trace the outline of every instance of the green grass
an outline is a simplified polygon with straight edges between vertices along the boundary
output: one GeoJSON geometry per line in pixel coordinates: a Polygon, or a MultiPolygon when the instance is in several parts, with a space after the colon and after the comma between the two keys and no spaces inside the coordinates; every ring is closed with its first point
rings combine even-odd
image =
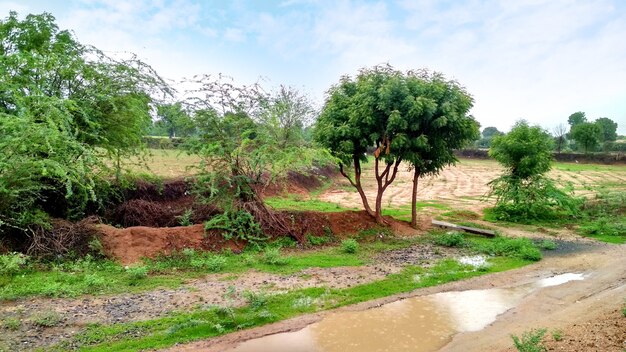
{"type": "Polygon", "coordinates": [[[287,293],[261,297],[263,299],[247,299],[252,303],[242,307],[212,307],[191,312],[177,312],[165,317],[146,321],[105,326],[99,325],[89,327],[69,341],[57,346],[55,350],[64,350],[71,346],[78,347],[82,351],[129,351],[164,348],[173,344],[208,338],[256,326],[263,325],[303,314],[344,306],[391,295],[493,272],[497,272],[523,266],[530,262],[514,258],[499,257],[491,259],[491,264],[485,271],[479,271],[450,259],[442,260],[431,268],[406,267],[402,272],[390,275],[382,280],[343,289],[329,289],[319,287],[295,290],[287,293]]]}
{"type": "MultiPolygon", "coordinates": [[[[408,204],[403,206],[394,208],[388,207],[383,207],[382,212],[384,216],[390,216],[398,220],[411,221],[411,206],[412,205],[408,204]]],[[[448,210],[451,208],[447,205],[436,201],[422,201],[416,203],[416,209],[419,213],[425,209],[448,210]]]]}
{"type": "Polygon", "coordinates": [[[0,300],[10,300],[35,296],[56,297],[75,297],[86,294],[100,295],[105,294],[134,293],[160,288],[177,288],[189,280],[216,272],[236,274],[251,270],[281,274],[291,274],[312,267],[325,268],[343,266],[356,266],[363,265],[370,261],[372,256],[382,251],[406,247],[416,243],[417,239],[384,238],[370,243],[360,244],[358,255],[343,252],[339,246],[303,251],[295,251],[275,249],[279,256],[272,261],[264,260],[267,253],[251,251],[239,255],[228,253],[217,255],[207,252],[186,251],[172,255],[145,261],[145,265],[126,269],[121,265],[111,261],[93,259],[89,258],[60,264],[50,263],[46,264],[34,263],[12,274],[0,274],[0,300]]]}
{"type": "Polygon", "coordinates": [[[581,163],[575,163],[555,162],[552,167],[557,170],[564,171],[575,172],[586,171],[609,172],[616,172],[614,171],[622,172],[626,172],[624,166],[618,165],[589,164],[581,163]]]}
{"type": "Polygon", "coordinates": [[[349,210],[360,210],[356,208],[347,208],[335,203],[323,201],[315,199],[304,199],[294,195],[286,197],[270,197],[265,200],[266,204],[277,210],[309,211],[326,212],[337,212],[349,210]]]}

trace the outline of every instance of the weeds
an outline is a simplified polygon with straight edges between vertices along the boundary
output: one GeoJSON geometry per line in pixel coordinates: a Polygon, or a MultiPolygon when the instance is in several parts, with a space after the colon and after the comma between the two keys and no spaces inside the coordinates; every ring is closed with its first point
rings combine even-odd
{"type": "Polygon", "coordinates": [[[555,250],[557,247],[556,243],[554,241],[550,240],[543,240],[539,243],[539,247],[542,249],[547,250],[555,250]]]}
{"type": "Polygon", "coordinates": [[[262,258],[262,262],[269,265],[282,266],[288,264],[289,260],[287,257],[282,256],[280,252],[280,248],[272,247],[266,247],[263,251],[262,258]]]}
{"type": "Polygon", "coordinates": [[[12,317],[8,317],[2,320],[2,327],[8,330],[16,331],[17,330],[21,327],[21,322],[18,318],[12,317]]]}
{"type": "Polygon", "coordinates": [[[514,335],[510,335],[513,340],[515,348],[520,352],[543,352],[548,350],[542,345],[542,340],[547,331],[546,329],[534,329],[523,333],[521,339],[514,335]]]}
{"type": "Polygon", "coordinates": [[[359,246],[358,242],[354,239],[346,239],[341,242],[341,249],[344,253],[353,254],[357,252],[359,248],[359,246]]]}
{"type": "Polygon", "coordinates": [[[33,323],[38,326],[45,327],[52,327],[56,326],[60,323],[61,319],[61,315],[53,311],[47,311],[42,313],[41,313],[33,318],[33,323]]]}
{"type": "Polygon", "coordinates": [[[461,247],[466,246],[466,242],[464,237],[460,232],[454,232],[450,231],[452,232],[447,232],[440,235],[437,235],[434,239],[435,244],[442,246],[449,247],[461,247]]]}
{"type": "Polygon", "coordinates": [[[23,254],[19,253],[7,253],[9,254],[0,255],[0,275],[14,275],[27,265],[29,257],[23,254]]]}
{"type": "Polygon", "coordinates": [[[559,329],[556,329],[552,331],[552,336],[554,341],[561,341],[563,338],[563,331],[559,329]]]}
{"type": "Polygon", "coordinates": [[[307,234],[306,237],[308,242],[313,246],[320,246],[328,244],[334,242],[334,238],[335,237],[326,235],[324,236],[314,236],[310,234],[307,234]]]}
{"type": "Polygon", "coordinates": [[[180,226],[189,226],[193,225],[192,219],[193,215],[193,211],[190,209],[188,209],[183,212],[183,214],[177,217],[178,222],[180,226]]]}
{"type": "Polygon", "coordinates": [[[137,281],[146,278],[148,273],[148,268],[145,266],[132,266],[134,267],[130,267],[126,268],[126,272],[129,277],[132,281],[137,281]]]}

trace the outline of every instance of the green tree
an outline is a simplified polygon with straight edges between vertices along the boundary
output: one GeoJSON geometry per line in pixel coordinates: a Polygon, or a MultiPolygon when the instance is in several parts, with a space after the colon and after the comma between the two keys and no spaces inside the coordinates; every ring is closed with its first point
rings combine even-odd
{"type": "Polygon", "coordinates": [[[170,139],[176,137],[186,137],[193,133],[195,127],[192,119],[183,108],[181,101],[173,104],[162,104],[157,107],[157,119],[156,124],[157,128],[162,128],[167,131],[167,134],[170,139]]]}
{"type": "Polygon", "coordinates": [[[595,150],[600,142],[602,137],[602,131],[599,125],[589,122],[585,122],[574,126],[571,131],[571,138],[577,142],[578,144],[583,146],[585,153],[595,150]]]}
{"type": "Polygon", "coordinates": [[[572,114],[568,117],[568,124],[570,125],[570,129],[579,124],[587,122],[587,120],[584,112],[579,111],[572,114]]]}
{"type": "Polygon", "coordinates": [[[612,142],[617,140],[617,130],[618,124],[612,120],[606,117],[602,117],[597,119],[594,123],[600,128],[601,142],[612,142]]]}
{"type": "Polygon", "coordinates": [[[280,146],[285,147],[300,146],[306,144],[305,133],[305,128],[311,125],[317,115],[317,111],[309,97],[303,94],[294,88],[281,85],[278,90],[269,96],[264,102],[264,107],[263,111],[260,115],[260,123],[270,136],[276,140],[280,146]]]}
{"type": "MultiPolygon", "coordinates": [[[[338,158],[340,171],[358,191],[367,213],[379,222],[384,222],[382,215],[382,197],[386,189],[395,179],[402,160],[410,162],[415,171],[414,189],[417,189],[417,178],[431,173],[435,173],[445,165],[454,161],[451,149],[458,145],[453,140],[457,135],[447,138],[445,134],[458,126],[468,127],[473,140],[478,133],[476,121],[464,115],[471,106],[471,99],[456,82],[447,81],[440,75],[420,71],[400,72],[387,65],[364,69],[355,77],[343,76],[337,85],[331,87],[327,100],[315,129],[315,139],[330,150],[333,155],[338,158]],[[377,188],[374,210],[370,205],[361,183],[362,170],[361,163],[367,161],[366,152],[370,146],[374,146],[374,172],[377,188]],[[346,166],[352,167],[353,172],[346,171],[346,166]]],[[[461,138],[459,145],[465,143],[467,139],[461,138]]]]}
{"type": "Polygon", "coordinates": [[[499,135],[503,135],[504,133],[499,131],[496,127],[486,127],[482,132],[482,137],[477,143],[479,148],[489,148],[494,137],[499,135]]]}
{"type": "Polygon", "coordinates": [[[0,231],[23,230],[33,224],[45,225],[48,211],[53,211],[55,216],[79,216],[87,201],[95,199],[94,186],[96,181],[104,177],[110,163],[104,162],[103,156],[119,160],[122,155],[135,153],[141,147],[141,137],[149,124],[151,104],[156,93],[169,94],[169,88],[150,67],[133,57],[122,60],[113,60],[95,48],[79,44],[68,30],[59,30],[51,14],[29,15],[21,21],[14,11],[8,17],[0,21],[0,129],[2,135],[0,145],[0,231]]]}
{"type": "Polygon", "coordinates": [[[489,154],[505,167],[505,173],[489,183],[491,188],[490,195],[497,197],[494,211],[498,219],[514,221],[527,221],[533,219],[544,219],[558,217],[563,210],[569,214],[573,214],[577,203],[565,193],[557,188],[551,180],[544,175],[551,169],[553,138],[539,126],[529,126],[527,122],[522,120],[516,123],[512,130],[506,135],[496,137],[493,142],[489,154]]]}
{"type": "Polygon", "coordinates": [[[562,153],[561,152],[566,144],[567,140],[566,135],[567,137],[567,130],[565,125],[561,123],[561,124],[557,125],[553,130],[554,135],[555,145],[557,152],[558,153],[562,153]]]}

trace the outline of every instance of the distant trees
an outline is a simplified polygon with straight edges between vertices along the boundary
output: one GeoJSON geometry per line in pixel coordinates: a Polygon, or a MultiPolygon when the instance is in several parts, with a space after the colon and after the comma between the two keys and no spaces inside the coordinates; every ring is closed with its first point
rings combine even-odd
{"type": "Polygon", "coordinates": [[[561,153],[561,152],[566,144],[567,138],[567,130],[564,124],[561,123],[554,128],[553,131],[557,153],[561,153]]]}
{"type": "Polygon", "coordinates": [[[602,135],[602,130],[597,124],[589,122],[584,122],[574,126],[570,132],[571,138],[584,148],[585,153],[595,150],[601,141],[602,135]]]}
{"type": "Polygon", "coordinates": [[[402,161],[407,161],[414,171],[412,212],[413,224],[416,224],[416,192],[419,178],[440,171],[444,166],[456,162],[452,149],[461,147],[478,136],[478,123],[467,113],[472,105],[472,100],[468,93],[455,81],[446,80],[441,74],[418,71],[400,72],[386,65],[362,69],[356,77],[344,76],[339,83],[331,88],[315,130],[315,139],[338,159],[340,171],[356,189],[360,196],[366,211],[380,223],[384,222],[382,215],[382,196],[389,185],[394,181],[402,161]],[[361,163],[368,161],[365,153],[370,146],[377,148],[373,154],[374,169],[377,191],[374,208],[371,207],[361,183],[362,169],[361,163]],[[346,167],[353,168],[352,173],[346,167]]]}
{"type": "Polygon", "coordinates": [[[582,123],[587,122],[586,116],[584,112],[579,111],[572,114],[568,117],[568,124],[570,125],[570,129],[577,125],[582,123]]]}
{"type": "Polygon", "coordinates": [[[478,142],[478,147],[483,148],[489,148],[494,137],[499,135],[503,135],[504,133],[500,131],[495,127],[487,127],[483,129],[482,134],[481,132],[482,137],[478,142]]]}
{"type": "Polygon", "coordinates": [[[614,142],[617,138],[617,130],[618,124],[612,120],[603,116],[602,118],[598,118],[594,123],[599,127],[601,136],[601,142],[614,142]]]}
{"type": "Polygon", "coordinates": [[[195,130],[194,122],[185,110],[184,110],[181,102],[170,104],[162,104],[157,107],[157,120],[155,123],[155,127],[160,128],[166,131],[169,138],[178,137],[185,137],[190,135],[195,130]]]}

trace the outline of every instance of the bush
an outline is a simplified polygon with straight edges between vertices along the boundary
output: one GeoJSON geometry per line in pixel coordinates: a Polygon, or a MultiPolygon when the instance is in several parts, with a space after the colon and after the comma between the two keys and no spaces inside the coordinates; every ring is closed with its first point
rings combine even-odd
{"type": "Polygon", "coordinates": [[[212,255],[208,256],[197,256],[192,259],[190,263],[193,268],[200,269],[206,269],[212,272],[217,272],[221,271],[225,267],[227,260],[224,256],[218,255],[212,255]]]}
{"type": "Polygon", "coordinates": [[[308,234],[306,237],[309,243],[314,246],[319,246],[324,245],[330,243],[332,243],[334,239],[333,238],[332,236],[315,236],[308,234]]]}
{"type": "Polygon", "coordinates": [[[461,233],[457,232],[449,232],[436,236],[434,240],[435,244],[442,246],[449,247],[462,247],[466,245],[466,242],[464,237],[461,233]]]}
{"type": "Polygon", "coordinates": [[[20,271],[21,269],[25,267],[28,261],[29,257],[20,253],[7,253],[9,254],[0,255],[0,275],[13,275],[20,271]]]}
{"type": "Polygon", "coordinates": [[[148,273],[148,268],[144,266],[137,266],[133,267],[129,267],[125,270],[131,280],[140,280],[146,278],[148,273]]]}
{"type": "Polygon", "coordinates": [[[485,254],[502,256],[515,257],[526,260],[537,261],[542,258],[541,252],[539,250],[528,238],[517,238],[497,237],[484,244],[477,245],[477,250],[485,254]]]}
{"type": "Polygon", "coordinates": [[[514,335],[510,336],[513,338],[514,345],[519,352],[542,352],[548,350],[541,344],[543,337],[547,331],[546,329],[535,329],[523,333],[521,339],[514,335]]]}
{"type": "Polygon", "coordinates": [[[227,241],[234,238],[254,244],[259,244],[266,241],[267,237],[263,233],[261,228],[254,218],[252,214],[244,210],[234,211],[226,211],[223,213],[215,216],[206,222],[205,223],[205,230],[219,230],[223,231],[223,236],[227,241]]]}
{"type": "Polygon", "coordinates": [[[359,246],[358,242],[354,239],[346,239],[341,242],[341,248],[342,252],[350,254],[353,254],[357,252],[359,248],[359,246]]]}
{"type": "Polygon", "coordinates": [[[249,291],[245,291],[243,295],[251,309],[255,311],[257,311],[263,308],[267,305],[268,301],[268,296],[263,293],[256,293],[249,291]]]}
{"type": "Polygon", "coordinates": [[[288,258],[282,256],[280,252],[280,248],[272,247],[266,247],[263,252],[262,258],[262,262],[266,264],[280,266],[288,264],[288,258]]]}

